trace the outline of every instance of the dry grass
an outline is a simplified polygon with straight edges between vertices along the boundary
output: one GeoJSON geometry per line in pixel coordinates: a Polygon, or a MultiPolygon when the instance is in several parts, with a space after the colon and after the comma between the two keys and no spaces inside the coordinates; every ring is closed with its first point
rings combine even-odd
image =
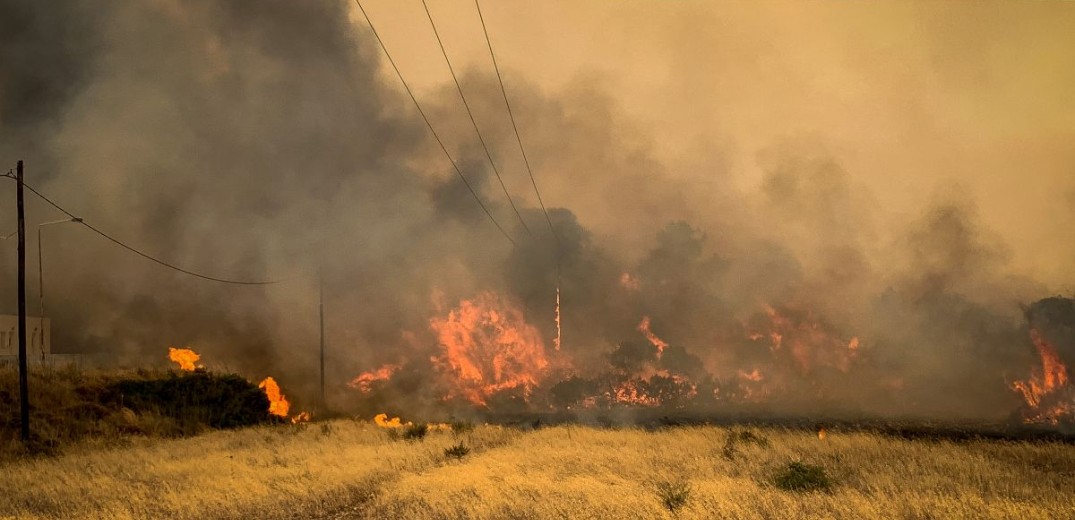
{"type": "Polygon", "coordinates": [[[1075,447],[1056,444],[909,441],[862,433],[830,435],[822,442],[811,432],[770,429],[753,431],[768,442],[738,442],[733,458],[723,455],[730,430],[713,427],[676,428],[654,432],[564,426],[524,432],[482,425],[462,434],[433,430],[421,441],[394,441],[370,424],[339,420],[296,428],[288,426],[212,433],[197,438],[142,440],[127,448],[84,449],[57,457],[12,461],[0,466],[0,517],[47,518],[503,518],[1075,518],[1075,447]],[[796,492],[779,489],[773,480],[794,461],[823,468],[834,483],[829,491],[796,492]],[[690,490],[682,504],[670,512],[661,491],[684,486],[690,490]],[[472,451],[462,460],[444,453],[462,440],[472,451]]]}

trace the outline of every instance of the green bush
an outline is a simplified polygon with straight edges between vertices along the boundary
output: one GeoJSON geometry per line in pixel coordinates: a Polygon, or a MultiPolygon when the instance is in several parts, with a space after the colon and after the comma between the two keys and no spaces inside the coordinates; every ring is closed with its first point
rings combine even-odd
{"type": "Polygon", "coordinates": [[[833,482],[823,467],[799,462],[790,462],[785,469],[775,476],[774,483],[778,488],[789,491],[827,491],[833,486],[833,482]]]}

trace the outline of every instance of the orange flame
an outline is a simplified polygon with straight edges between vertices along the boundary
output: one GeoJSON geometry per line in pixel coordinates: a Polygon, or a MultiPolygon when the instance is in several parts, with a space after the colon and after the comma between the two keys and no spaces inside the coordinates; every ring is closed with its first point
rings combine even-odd
{"type": "Polygon", "coordinates": [[[291,424],[296,424],[310,421],[312,417],[309,412],[303,411],[296,415],[291,419],[291,424]]]}
{"type": "Polygon", "coordinates": [[[644,315],[637,328],[658,350],[657,357],[660,358],[664,350],[670,345],[658,337],[650,330],[650,318],[644,315]]]}
{"type": "Polygon", "coordinates": [[[200,359],[200,355],[188,348],[179,348],[169,347],[168,359],[178,364],[180,369],[184,371],[194,371],[196,367],[195,363],[200,359]]]}
{"type": "Polygon", "coordinates": [[[554,340],[554,349],[559,352],[561,345],[561,322],[560,299],[560,287],[558,282],[556,290],[555,322],[556,324],[556,337],[554,340]]]}
{"type": "Polygon", "coordinates": [[[625,271],[621,274],[620,279],[620,285],[625,289],[632,292],[639,291],[641,286],[639,280],[631,275],[631,274],[625,271]]]}
{"type": "Polygon", "coordinates": [[[819,427],[817,432],[817,436],[819,440],[823,440],[827,437],[827,432],[825,428],[822,426],[820,427],[819,427]]]}
{"type": "Polygon", "coordinates": [[[258,386],[265,391],[270,403],[268,410],[270,414],[282,417],[287,417],[290,405],[286,398],[281,392],[278,383],[270,376],[264,379],[258,386]]]}
{"type": "MultiPolygon", "coordinates": [[[[790,355],[803,373],[808,373],[818,365],[832,366],[846,372],[861,346],[860,339],[856,336],[845,342],[834,335],[821,323],[813,318],[812,313],[806,313],[795,318],[783,313],[770,305],[765,305],[764,310],[770,321],[768,335],[770,342],[770,350],[774,353],[785,351],[790,355]]],[[[766,336],[753,330],[747,337],[755,341],[766,336]]]]}
{"type": "Polygon", "coordinates": [[[544,347],[538,331],[526,322],[521,311],[488,291],[471,300],[464,300],[444,318],[433,318],[430,323],[437,336],[442,355],[432,359],[447,377],[451,389],[448,398],[460,396],[477,405],[484,406],[491,395],[509,389],[522,389],[525,399],[540,382],[548,365],[544,347]]]}
{"type": "Polygon", "coordinates": [[[389,419],[387,414],[381,413],[374,416],[374,423],[379,427],[388,429],[399,428],[404,426],[399,417],[396,417],[389,419]]]}
{"type": "Polygon", "coordinates": [[[1016,381],[1011,385],[1013,389],[1019,391],[1027,404],[1036,414],[1027,418],[1027,422],[1044,422],[1054,424],[1058,423],[1062,417],[1069,415],[1075,416],[1075,401],[1069,402],[1061,401],[1040,410],[1044,402],[1068,386],[1069,380],[1067,368],[1061,360],[1055,347],[1035,329],[1030,329],[1030,336],[1039,354],[1042,364],[1042,372],[1033,371],[1030,379],[1023,381],[1016,381]]]}
{"type": "Polygon", "coordinates": [[[372,371],[364,372],[352,380],[349,384],[352,388],[356,388],[363,393],[369,393],[372,389],[374,383],[389,380],[395,372],[402,366],[389,364],[372,371]]]}

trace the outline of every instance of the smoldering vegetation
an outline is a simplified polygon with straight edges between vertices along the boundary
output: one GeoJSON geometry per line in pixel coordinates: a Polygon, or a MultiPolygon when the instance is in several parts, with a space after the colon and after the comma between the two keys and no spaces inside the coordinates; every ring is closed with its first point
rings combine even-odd
{"type": "MultiPolygon", "coordinates": [[[[224,2],[16,2],[3,4],[0,54],[10,69],[0,81],[0,158],[27,160],[29,181],[67,208],[120,238],[188,269],[238,280],[285,278],[283,283],[253,287],[215,284],[161,268],[71,225],[48,228],[44,246],[48,312],[54,319],[54,350],[91,353],[110,364],[163,364],[167,345],[194,345],[211,363],[259,378],[272,372],[299,401],[317,395],[317,305],[319,276],[325,288],[329,400],[342,409],[422,411],[600,409],[611,407],[753,407],[768,413],[826,413],[936,417],[1004,417],[1026,404],[1011,383],[1029,378],[1041,362],[1029,330],[1035,326],[1051,337],[1064,361],[1075,357],[1070,299],[1042,300],[1055,290],[1010,267],[1010,246],[982,224],[976,202],[943,185],[924,207],[885,211],[835,154],[809,139],[789,138],[758,151],[759,185],[743,187],[721,154],[700,153],[696,172],[673,171],[654,154],[652,130],[627,115],[600,83],[582,78],[557,91],[541,90],[515,69],[509,89],[556,237],[551,234],[515,150],[494,77],[486,70],[469,70],[462,80],[530,232],[515,221],[449,87],[421,98],[461,168],[517,245],[499,235],[443,158],[393,77],[379,73],[382,56],[366,25],[352,22],[350,3],[231,0],[224,2]],[[390,365],[397,368],[362,391],[346,384],[361,373],[390,365]],[[478,308],[467,323],[461,302],[496,293],[500,308],[478,308]],[[555,348],[558,290],[563,343],[555,348]],[[492,340],[478,354],[475,338],[492,340]]],[[[3,292],[14,295],[14,254],[4,254],[3,292]]],[[[31,224],[55,218],[46,205],[30,200],[31,224]]]]}

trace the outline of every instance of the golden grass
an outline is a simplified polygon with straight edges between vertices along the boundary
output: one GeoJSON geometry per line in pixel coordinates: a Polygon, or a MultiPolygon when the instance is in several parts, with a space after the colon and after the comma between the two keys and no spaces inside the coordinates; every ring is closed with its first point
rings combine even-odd
{"type": "Polygon", "coordinates": [[[903,440],[863,433],[830,433],[823,442],[811,432],[776,429],[753,430],[769,443],[739,442],[733,451],[724,449],[730,430],[716,427],[675,428],[655,432],[564,426],[524,432],[484,425],[462,435],[437,430],[416,442],[397,441],[370,424],[338,419],[297,428],[287,426],[212,433],[196,438],[141,440],[126,448],[82,449],[54,458],[17,460],[0,465],[0,517],[55,518],[615,518],[1075,518],[1075,447],[1066,445],[992,442],[951,443],[903,440]],[[836,483],[831,492],[792,493],[773,486],[772,477],[793,460],[823,466],[836,483]],[[688,482],[691,493],[678,513],[668,512],[657,493],[662,483],[688,482]],[[459,461],[443,452],[461,440],[473,450],[459,461]]]}

